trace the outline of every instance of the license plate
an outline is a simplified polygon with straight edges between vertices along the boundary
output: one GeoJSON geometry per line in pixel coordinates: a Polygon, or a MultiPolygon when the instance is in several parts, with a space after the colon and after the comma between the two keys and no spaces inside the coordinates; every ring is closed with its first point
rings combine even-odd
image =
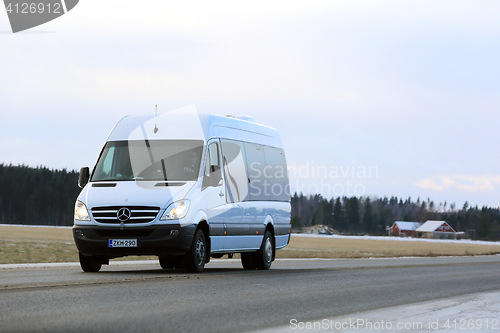
{"type": "Polygon", "coordinates": [[[137,247],[137,239],[110,239],[109,242],[109,247],[137,247]]]}

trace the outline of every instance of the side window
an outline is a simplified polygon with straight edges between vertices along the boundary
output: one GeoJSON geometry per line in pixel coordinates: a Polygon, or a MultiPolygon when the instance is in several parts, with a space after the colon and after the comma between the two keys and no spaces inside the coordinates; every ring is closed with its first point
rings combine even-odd
{"type": "Polygon", "coordinates": [[[213,170],[217,169],[217,166],[220,170],[220,167],[218,145],[216,142],[212,142],[208,147],[207,160],[205,166],[205,175],[210,177],[210,173],[215,171],[213,170]]]}
{"type": "Polygon", "coordinates": [[[95,169],[95,174],[93,175],[93,179],[106,180],[114,176],[115,172],[114,167],[114,160],[116,160],[116,148],[115,144],[107,143],[103,150],[102,155],[100,157],[95,169]]]}
{"type": "Polygon", "coordinates": [[[219,151],[217,142],[213,142],[208,145],[207,151],[203,181],[202,190],[210,186],[218,186],[222,183],[220,181],[222,178],[220,164],[219,151]]]}
{"type": "Polygon", "coordinates": [[[265,146],[264,149],[267,165],[264,174],[270,184],[269,188],[270,200],[275,201],[290,201],[290,192],[288,174],[285,156],[282,149],[265,146]]]}
{"type": "Polygon", "coordinates": [[[248,194],[248,179],[246,169],[245,161],[244,146],[242,142],[227,140],[221,140],[222,154],[226,188],[226,199],[227,203],[234,203],[247,200],[248,194]]]}
{"type": "Polygon", "coordinates": [[[113,164],[113,160],[115,148],[114,144],[113,146],[110,147],[104,160],[103,167],[102,169],[103,175],[110,176],[111,176],[111,169],[113,164]]]}
{"type": "Polygon", "coordinates": [[[264,151],[264,147],[261,145],[245,142],[244,144],[249,183],[249,191],[248,200],[255,201],[260,200],[265,201],[270,199],[270,184],[269,179],[267,179],[264,173],[266,165],[266,161],[264,151]]]}

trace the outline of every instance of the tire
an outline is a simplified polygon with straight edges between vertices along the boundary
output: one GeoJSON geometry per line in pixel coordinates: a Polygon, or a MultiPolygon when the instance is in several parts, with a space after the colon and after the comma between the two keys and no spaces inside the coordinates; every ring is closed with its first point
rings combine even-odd
{"type": "Polygon", "coordinates": [[[187,271],[193,273],[200,273],[203,271],[204,267],[207,257],[207,244],[205,238],[204,232],[200,229],[198,229],[195,234],[191,248],[185,256],[184,260],[185,266],[187,271]]]}
{"type": "Polygon", "coordinates": [[[242,265],[245,270],[253,270],[257,269],[257,266],[255,262],[255,257],[256,253],[244,252],[245,253],[241,253],[241,259],[242,265]]]}
{"type": "Polygon", "coordinates": [[[268,270],[271,266],[273,260],[274,246],[273,238],[270,231],[266,231],[264,237],[260,250],[255,253],[255,262],[257,269],[262,270],[268,270]]]}
{"type": "Polygon", "coordinates": [[[159,262],[162,269],[178,269],[183,268],[183,260],[182,256],[159,256],[159,262]]]}
{"type": "Polygon", "coordinates": [[[102,263],[99,261],[93,256],[86,256],[79,252],[79,257],[80,265],[83,271],[86,272],[97,272],[101,269],[102,263]]]}

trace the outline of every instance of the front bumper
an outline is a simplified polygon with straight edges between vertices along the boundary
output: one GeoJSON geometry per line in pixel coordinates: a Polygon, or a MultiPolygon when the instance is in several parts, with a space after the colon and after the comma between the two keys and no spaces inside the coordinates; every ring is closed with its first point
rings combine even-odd
{"type": "Polygon", "coordinates": [[[195,224],[189,225],[171,224],[173,225],[164,225],[141,227],[126,227],[122,230],[117,227],[106,227],[74,225],[72,230],[77,249],[84,255],[97,255],[106,257],[110,259],[130,255],[181,255],[187,253],[190,249],[197,226],[195,224]],[[137,247],[124,248],[120,248],[109,247],[109,239],[137,239],[137,247]],[[177,235],[172,235],[170,230],[178,230],[177,235]]]}

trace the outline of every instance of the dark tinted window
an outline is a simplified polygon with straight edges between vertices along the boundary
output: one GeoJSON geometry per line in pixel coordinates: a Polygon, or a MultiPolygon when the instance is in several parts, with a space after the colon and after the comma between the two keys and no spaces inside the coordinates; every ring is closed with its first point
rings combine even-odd
{"type": "Polygon", "coordinates": [[[274,201],[290,201],[290,192],[288,174],[285,156],[282,149],[251,143],[228,140],[221,140],[223,160],[223,164],[225,175],[227,195],[227,202],[254,201],[260,200],[263,201],[269,200],[274,201]]]}
{"type": "Polygon", "coordinates": [[[265,175],[266,159],[264,153],[264,147],[261,145],[250,143],[244,143],[245,148],[245,152],[249,182],[249,193],[248,200],[270,200],[270,195],[269,188],[270,184],[268,179],[266,179],[265,175]]]}
{"type": "Polygon", "coordinates": [[[264,174],[266,179],[271,184],[268,189],[270,196],[270,200],[277,201],[289,201],[290,197],[290,192],[288,174],[285,156],[282,149],[265,146],[264,147],[265,156],[267,165],[264,174]]]}
{"type": "Polygon", "coordinates": [[[223,164],[226,187],[226,201],[229,203],[239,202],[247,200],[248,194],[248,179],[246,169],[244,147],[242,142],[226,140],[221,140],[222,153],[223,157],[223,164]]]}

